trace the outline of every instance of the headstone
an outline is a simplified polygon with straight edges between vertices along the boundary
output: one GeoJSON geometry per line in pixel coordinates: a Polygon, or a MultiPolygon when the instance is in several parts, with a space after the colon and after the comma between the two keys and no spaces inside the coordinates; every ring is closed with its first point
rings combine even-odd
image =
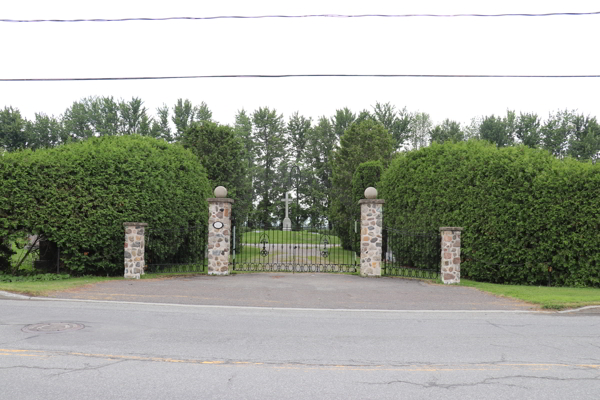
{"type": "Polygon", "coordinates": [[[285,217],[283,221],[283,230],[286,231],[291,231],[291,221],[288,214],[288,205],[290,201],[288,198],[288,192],[286,191],[285,195],[285,199],[281,201],[285,202],[285,217]]]}

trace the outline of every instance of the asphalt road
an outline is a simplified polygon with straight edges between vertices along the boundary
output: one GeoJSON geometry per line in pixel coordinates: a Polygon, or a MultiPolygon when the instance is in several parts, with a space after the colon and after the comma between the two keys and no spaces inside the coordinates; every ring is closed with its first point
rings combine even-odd
{"type": "Polygon", "coordinates": [[[467,310],[429,311],[287,309],[103,302],[86,302],[66,300],[0,300],[0,398],[5,399],[218,399],[396,399],[598,399],[600,391],[600,319],[597,315],[560,314],[506,310],[489,311],[467,310]],[[26,325],[53,322],[79,323],[83,329],[51,333],[22,331],[26,325]]]}
{"type": "Polygon", "coordinates": [[[202,275],[165,279],[108,281],[88,287],[52,294],[54,298],[162,303],[267,307],[302,308],[416,310],[532,310],[535,306],[517,300],[493,296],[472,288],[432,284],[424,281],[393,278],[363,278],[355,275],[313,274],[306,273],[296,274],[287,273],[271,274],[240,274],[222,277],[202,275]]]}

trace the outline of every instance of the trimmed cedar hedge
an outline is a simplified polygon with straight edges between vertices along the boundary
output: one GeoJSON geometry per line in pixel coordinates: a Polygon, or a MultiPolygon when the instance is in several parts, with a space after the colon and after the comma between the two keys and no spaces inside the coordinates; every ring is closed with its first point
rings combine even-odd
{"type": "Polygon", "coordinates": [[[520,146],[499,149],[485,142],[470,141],[459,143],[433,144],[429,147],[403,154],[396,158],[383,176],[380,184],[381,198],[385,199],[385,224],[392,227],[408,227],[419,230],[436,229],[440,226],[463,226],[461,276],[481,281],[512,284],[546,285],[550,279],[553,285],[600,287],[600,166],[569,159],[559,160],[544,151],[520,146]]]}
{"type": "Polygon", "coordinates": [[[0,158],[0,238],[6,240],[17,231],[41,234],[60,248],[61,263],[73,274],[123,274],[124,222],[147,222],[150,228],[171,228],[207,224],[208,205],[205,199],[211,196],[211,188],[204,169],[197,157],[183,147],[148,137],[132,136],[106,136],[69,144],[46,150],[27,150],[3,154],[0,158]]]}

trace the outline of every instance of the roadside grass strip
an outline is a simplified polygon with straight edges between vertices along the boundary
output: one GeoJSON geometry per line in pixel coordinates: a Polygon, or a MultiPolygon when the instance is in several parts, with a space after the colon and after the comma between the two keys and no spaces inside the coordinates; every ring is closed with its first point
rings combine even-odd
{"type": "Polygon", "coordinates": [[[600,305],[600,288],[594,288],[551,287],[539,286],[508,285],[477,282],[465,279],[461,279],[461,286],[473,287],[483,291],[497,295],[519,299],[531,303],[540,305],[544,309],[562,310],[568,308],[574,308],[593,305],[600,305]]]}
{"type": "Polygon", "coordinates": [[[9,292],[22,294],[32,296],[47,296],[49,293],[57,291],[63,291],[101,282],[111,280],[125,279],[122,277],[88,277],[80,277],[51,281],[32,281],[10,282],[0,282],[0,290],[9,292]]]}

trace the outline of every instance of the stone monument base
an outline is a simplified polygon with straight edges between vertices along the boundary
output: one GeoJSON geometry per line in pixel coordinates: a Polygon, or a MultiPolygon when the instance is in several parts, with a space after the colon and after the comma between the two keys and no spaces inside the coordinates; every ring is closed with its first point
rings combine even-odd
{"type": "Polygon", "coordinates": [[[283,221],[283,231],[291,231],[292,229],[291,224],[291,220],[289,218],[285,218],[283,221]]]}

